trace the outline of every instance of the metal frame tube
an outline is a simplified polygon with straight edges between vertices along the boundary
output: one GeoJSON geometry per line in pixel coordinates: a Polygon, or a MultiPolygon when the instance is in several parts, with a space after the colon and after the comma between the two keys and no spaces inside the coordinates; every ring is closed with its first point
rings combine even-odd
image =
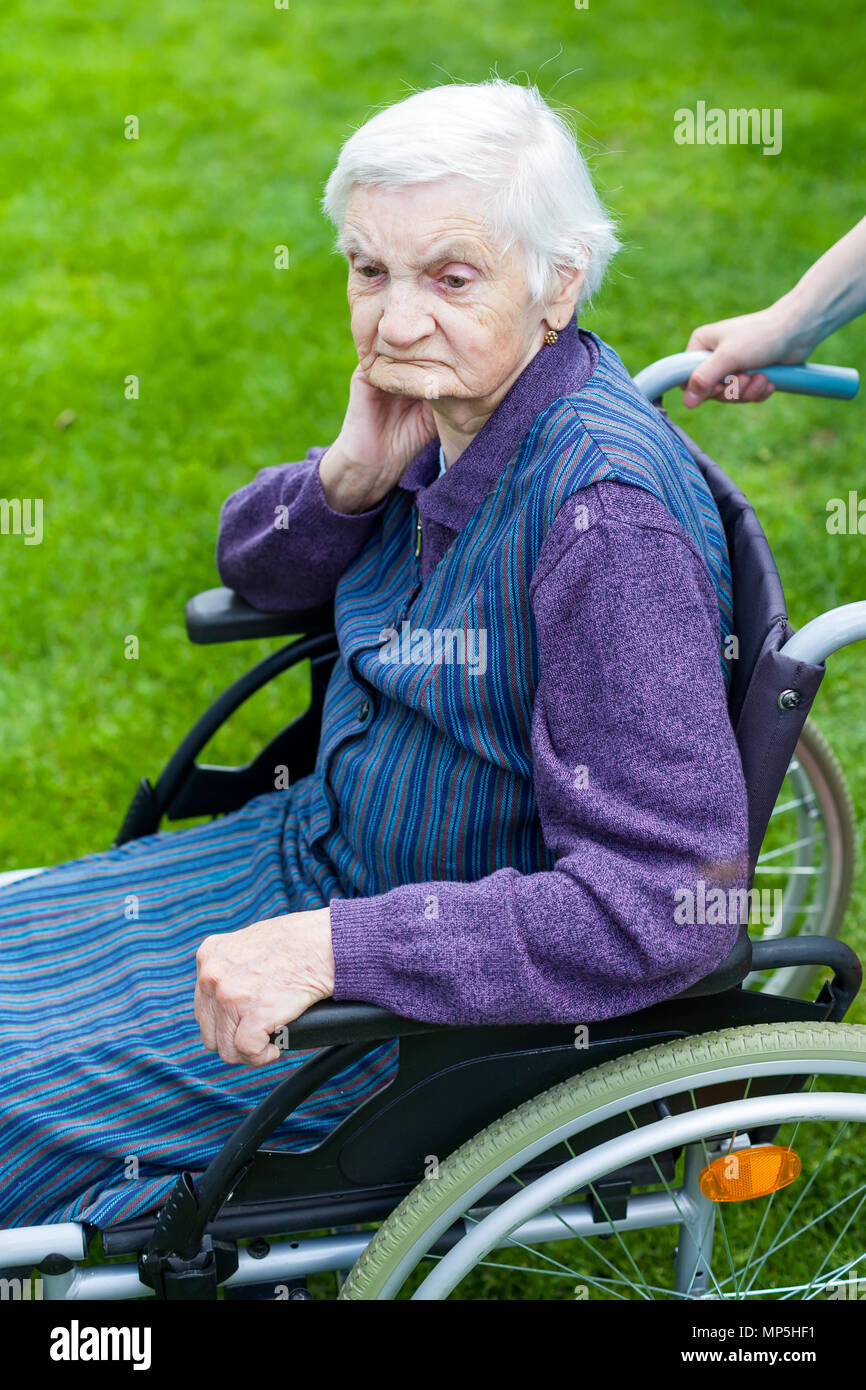
{"type": "MultiPolygon", "coordinates": [[[[806,364],[798,365],[774,364],[764,368],[751,370],[748,374],[753,376],[758,369],[782,392],[852,400],[859,390],[859,374],[855,369],[819,364],[806,364]]],[[[699,365],[711,355],[708,351],[696,350],[669,355],[651,364],[634,377],[634,384],[649,400],[659,399],[668,389],[685,383],[699,365]]]]}
{"type": "MultiPolygon", "coordinates": [[[[501,1243],[504,1248],[510,1245],[513,1237],[526,1243],[542,1244],[570,1238],[566,1226],[576,1236],[589,1237],[673,1225],[681,1221],[687,1201],[678,1189],[673,1192],[638,1194],[629,1200],[627,1218],[610,1222],[595,1222],[589,1204],[566,1204],[538,1214],[501,1243]]],[[[239,1251],[238,1270],[225,1281],[224,1288],[302,1278],[319,1273],[336,1272],[352,1267],[375,1233],[369,1232],[342,1232],[335,1235],[275,1243],[264,1257],[254,1258],[245,1247],[239,1251]]],[[[120,1300],[153,1296],[153,1291],[140,1282],[135,1264],[127,1263],[72,1270],[58,1276],[43,1276],[43,1301],[120,1300]]]]}
{"type": "Polygon", "coordinates": [[[0,1230],[0,1268],[28,1264],[37,1265],[43,1262],[49,1255],[56,1254],[71,1260],[80,1260],[86,1257],[86,1244],[83,1226],[77,1223],[59,1223],[0,1230]]]}
{"type": "Polygon", "coordinates": [[[715,1226],[716,1204],[704,1197],[699,1188],[699,1176],[706,1163],[702,1145],[692,1143],[685,1151],[684,1186],[682,1204],[688,1221],[681,1221],[675,1260],[675,1283],[678,1297],[688,1299],[703,1297],[709,1288],[715,1226]]]}
{"type": "Polygon", "coordinates": [[[853,642],[866,639],[866,601],[857,601],[826,611],[807,623],[795,633],[780,650],[782,654],[798,660],[819,664],[836,651],[853,642]]]}

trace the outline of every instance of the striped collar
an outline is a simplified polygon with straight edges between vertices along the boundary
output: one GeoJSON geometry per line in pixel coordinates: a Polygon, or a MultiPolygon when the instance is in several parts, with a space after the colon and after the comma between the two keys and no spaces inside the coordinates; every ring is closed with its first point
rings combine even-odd
{"type": "Polygon", "coordinates": [[[420,514],[458,532],[495,485],[538,415],[557,398],[581,391],[599,360],[599,346],[594,336],[579,329],[576,317],[560,332],[557,344],[543,346],[523,371],[469,445],[442,476],[438,476],[440,443],[435,437],[416,455],[397,484],[415,495],[420,514]]]}

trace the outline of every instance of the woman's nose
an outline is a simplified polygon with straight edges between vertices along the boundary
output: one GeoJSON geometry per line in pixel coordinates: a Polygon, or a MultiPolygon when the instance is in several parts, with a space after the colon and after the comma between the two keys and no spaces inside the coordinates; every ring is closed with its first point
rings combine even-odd
{"type": "Polygon", "coordinates": [[[381,316],[378,327],[379,338],[390,347],[402,349],[410,347],[420,340],[429,337],[435,330],[435,320],[418,297],[404,292],[390,297],[381,316]]]}

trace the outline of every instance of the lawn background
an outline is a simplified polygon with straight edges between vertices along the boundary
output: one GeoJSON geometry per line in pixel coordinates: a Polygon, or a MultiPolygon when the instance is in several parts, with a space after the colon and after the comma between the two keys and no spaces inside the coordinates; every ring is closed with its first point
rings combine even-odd
{"type": "MultiPolygon", "coordinates": [[[[761,307],[789,288],[815,258],[864,214],[866,117],[851,57],[863,54],[866,25],[860,2],[677,4],[592,0],[585,11],[563,1],[434,0],[419,10],[398,0],[293,0],[286,12],[266,0],[229,0],[215,8],[184,0],[7,3],[0,31],[2,362],[0,381],[0,496],[44,498],[45,538],[39,547],[0,535],[0,868],[55,862],[109,846],[139,777],[155,774],[203,707],[273,642],[196,649],[184,638],[183,600],[218,582],[213,557],[220,502],[266,465],[301,458],[312,443],[328,444],[339,428],[354,357],[345,304],[344,273],[317,202],[343,139],[377,106],[439,81],[520,75],[575,114],[602,193],[621,222],[626,246],[585,323],[614,345],[631,370],[683,346],[697,323],[761,307]],[[673,143],[674,111],[704,99],[708,105],[783,109],[783,152],[765,157],[758,146],[682,147],[673,143]],[[274,246],[289,245],[290,269],[274,269],[274,246]],[[139,376],[140,399],[125,400],[124,379],[139,376]],[[124,659],[127,635],[139,637],[140,660],[124,659]],[[124,139],[124,119],[138,116],[140,139],[124,139]],[[76,413],[68,429],[55,424],[63,411],[76,413]]],[[[826,500],[863,488],[865,396],[849,404],[777,396],[761,407],[707,406],[690,415],[672,395],[673,413],[745,488],[770,536],[796,627],[826,607],[866,596],[866,537],[827,535],[826,500]]],[[[816,713],[844,765],[866,824],[863,709],[866,648],[833,657],[816,713]]],[[[298,673],[264,693],[213,747],[214,756],[246,757],[304,701],[298,673]]],[[[866,368],[866,318],[819,347],[812,359],[866,368]]],[[[846,935],[864,949],[864,875],[860,869],[846,935]]]]}

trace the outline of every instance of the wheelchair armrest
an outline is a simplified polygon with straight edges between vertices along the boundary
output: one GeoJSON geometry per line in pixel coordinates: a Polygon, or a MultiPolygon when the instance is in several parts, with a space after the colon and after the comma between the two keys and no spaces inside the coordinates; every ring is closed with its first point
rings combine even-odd
{"type": "Polygon", "coordinates": [[[440,1031],[446,1026],[406,1018],[374,1005],[361,1002],[328,1000],[313,1005],[277,1035],[282,1040],[288,1034],[283,1050],[315,1048],[355,1042],[375,1042],[416,1033],[440,1031]]]}
{"type": "Polygon", "coordinates": [[[737,940],[729,953],[715,968],[711,973],[673,996],[670,1002],[682,999],[700,997],[721,993],[734,988],[745,978],[753,964],[753,944],[748,932],[748,924],[741,924],[737,940]]]}
{"type": "MultiPolygon", "coordinates": [[[[441,1031],[450,1026],[411,1020],[369,1004],[349,1001],[337,1002],[328,1000],[314,1005],[288,1026],[286,1049],[301,1049],[354,1042],[373,1042],[416,1033],[441,1031]]],[[[746,924],[741,926],[737,941],[729,954],[710,974],[674,996],[675,1000],[718,994],[736,987],[748,973],[752,962],[752,944],[746,924]]]]}
{"type": "Polygon", "coordinates": [[[316,635],[332,632],[334,628],[333,602],[311,609],[274,613],[264,612],[253,607],[232,590],[222,587],[201,592],[189,600],[184,608],[188,635],[191,641],[199,645],[267,637],[299,634],[316,635]]]}

